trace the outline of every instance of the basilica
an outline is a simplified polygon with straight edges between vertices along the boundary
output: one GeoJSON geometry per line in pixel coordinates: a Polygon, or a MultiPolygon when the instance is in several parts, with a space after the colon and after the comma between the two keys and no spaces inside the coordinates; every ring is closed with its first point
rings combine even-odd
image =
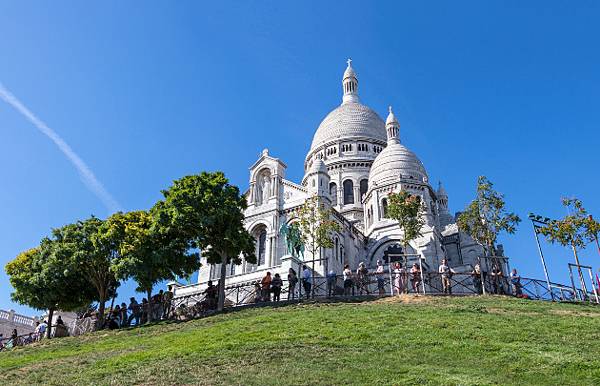
{"type": "MultiPolygon", "coordinates": [[[[322,277],[332,270],[340,275],[346,263],[354,270],[362,262],[372,271],[378,259],[387,264],[399,260],[407,264],[419,261],[424,270],[435,270],[444,257],[456,271],[469,271],[482,253],[482,248],[469,237],[458,230],[454,216],[449,213],[447,193],[441,184],[434,188],[425,167],[416,154],[404,145],[402,139],[410,135],[410,131],[401,131],[399,122],[390,107],[385,121],[372,109],[362,103],[359,97],[359,81],[350,59],[342,77],[342,102],[326,116],[317,128],[304,162],[304,176],[301,182],[286,180],[286,164],[266,149],[250,168],[248,189],[245,193],[248,205],[245,215],[246,227],[256,240],[257,263],[227,266],[227,285],[250,283],[262,278],[267,271],[278,273],[285,279],[290,268],[297,270],[306,260],[316,276],[322,277]],[[284,235],[280,231],[283,225],[294,224],[296,211],[308,198],[316,196],[330,209],[341,230],[333,235],[333,248],[321,249],[316,257],[307,252],[297,257],[289,254],[284,235]],[[401,231],[396,221],[386,218],[388,194],[403,190],[421,197],[425,207],[422,236],[411,242],[406,251],[401,244],[401,231]]],[[[172,286],[176,297],[197,293],[205,288],[207,282],[218,278],[220,267],[209,265],[204,261],[196,284],[184,286],[176,283],[172,286]]]]}

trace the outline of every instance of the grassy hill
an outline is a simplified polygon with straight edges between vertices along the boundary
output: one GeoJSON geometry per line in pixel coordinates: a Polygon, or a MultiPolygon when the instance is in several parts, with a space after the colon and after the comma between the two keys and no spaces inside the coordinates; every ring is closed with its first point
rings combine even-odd
{"type": "Polygon", "coordinates": [[[566,304],[555,304],[499,297],[434,298],[426,297],[402,297],[355,303],[308,303],[275,308],[248,309],[183,323],[167,323],[113,332],[99,332],[82,337],[57,339],[0,354],[0,384],[30,385],[39,384],[71,385],[108,384],[166,385],[183,384],[219,385],[224,384],[255,385],[378,385],[382,384],[407,385],[587,385],[600,384],[600,307],[566,304]]]}

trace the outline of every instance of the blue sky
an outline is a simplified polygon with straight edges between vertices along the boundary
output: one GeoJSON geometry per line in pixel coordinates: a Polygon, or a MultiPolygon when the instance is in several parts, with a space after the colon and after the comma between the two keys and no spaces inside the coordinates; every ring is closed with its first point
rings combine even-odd
{"type": "MultiPolygon", "coordinates": [[[[341,101],[341,78],[347,57],[351,57],[359,77],[361,100],[384,116],[391,103],[401,124],[401,138],[424,162],[433,183],[442,180],[449,194],[451,211],[460,211],[473,197],[477,175],[487,175],[506,196],[509,208],[525,218],[530,210],[549,216],[564,216],[559,197],[566,195],[580,197],[591,212],[600,217],[598,170],[600,135],[600,52],[598,48],[600,2],[509,1],[505,2],[300,2],[110,2],[39,2],[0,2],[0,82],[79,154],[114,198],[126,210],[149,208],[173,179],[204,170],[223,170],[232,182],[246,189],[249,168],[264,147],[288,164],[287,177],[298,182],[312,136],[322,118],[341,101]]],[[[102,202],[85,186],[76,170],[55,145],[12,107],[0,100],[0,262],[2,266],[23,250],[34,246],[53,228],[93,214],[104,217],[109,214],[102,202]]],[[[543,277],[529,223],[523,222],[515,236],[500,238],[513,264],[528,276],[543,277]]],[[[566,263],[572,259],[568,249],[548,248],[553,280],[567,282],[566,263]]],[[[2,269],[0,276],[0,308],[32,313],[28,308],[10,302],[8,280],[2,269]]],[[[592,245],[583,254],[582,261],[597,267],[600,256],[592,245]]],[[[130,294],[130,284],[121,293],[130,294]]]]}

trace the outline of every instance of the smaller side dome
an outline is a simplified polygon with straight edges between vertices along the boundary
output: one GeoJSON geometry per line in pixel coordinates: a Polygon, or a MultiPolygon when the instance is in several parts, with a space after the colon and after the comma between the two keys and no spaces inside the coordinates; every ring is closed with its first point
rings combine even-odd
{"type": "Polygon", "coordinates": [[[327,173],[327,168],[324,162],[320,159],[316,159],[313,163],[309,171],[309,174],[314,173],[319,173],[319,172],[323,173],[327,173]]]}

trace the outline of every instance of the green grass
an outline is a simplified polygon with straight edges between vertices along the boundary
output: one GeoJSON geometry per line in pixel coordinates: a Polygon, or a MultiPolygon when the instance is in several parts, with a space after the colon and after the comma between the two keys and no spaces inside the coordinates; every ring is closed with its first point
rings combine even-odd
{"type": "Polygon", "coordinates": [[[284,307],[248,309],[183,323],[167,323],[116,332],[99,332],[82,337],[57,339],[0,354],[0,384],[30,385],[39,384],[71,385],[108,384],[167,385],[193,384],[208,385],[234,384],[245,385],[594,385],[600,384],[600,308],[573,304],[556,304],[499,297],[433,298],[409,298],[356,303],[323,303],[292,305],[284,307]]]}

